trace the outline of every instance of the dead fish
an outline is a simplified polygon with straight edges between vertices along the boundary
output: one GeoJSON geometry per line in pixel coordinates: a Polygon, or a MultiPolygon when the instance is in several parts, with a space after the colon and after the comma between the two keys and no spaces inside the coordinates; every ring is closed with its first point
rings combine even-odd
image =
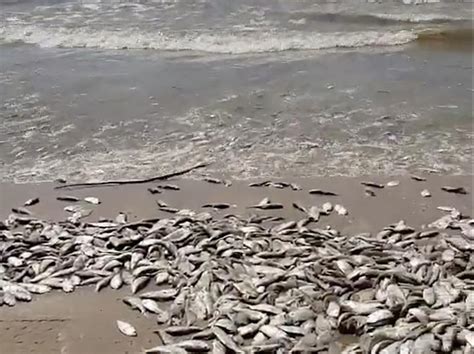
{"type": "Polygon", "coordinates": [[[179,209],[170,207],[159,207],[159,210],[170,213],[175,214],[179,212],[179,209]]]}
{"type": "Polygon", "coordinates": [[[167,190],[172,190],[176,191],[180,190],[180,187],[176,185],[170,184],[166,184],[162,185],[158,185],[157,188],[167,190]]]}
{"type": "Polygon", "coordinates": [[[152,299],[160,301],[165,301],[173,299],[178,295],[179,291],[176,289],[161,289],[163,290],[159,290],[142,293],[139,297],[144,298],[152,299]]]}
{"type": "Polygon", "coordinates": [[[389,187],[394,187],[399,185],[401,183],[397,180],[395,180],[387,182],[386,186],[389,187]]]}
{"type": "Polygon", "coordinates": [[[3,298],[2,299],[3,303],[10,307],[12,307],[16,305],[16,297],[11,293],[7,291],[6,290],[3,294],[3,298]]]}
{"type": "Polygon", "coordinates": [[[40,199],[38,197],[34,197],[36,198],[29,199],[26,201],[25,201],[23,205],[26,206],[32,206],[39,203],[40,199]]]}
{"type": "Polygon", "coordinates": [[[360,315],[369,315],[374,312],[378,310],[382,307],[382,304],[378,302],[357,302],[350,300],[345,300],[340,303],[341,308],[345,311],[351,312],[360,315]]]}
{"type": "Polygon", "coordinates": [[[96,205],[100,204],[100,200],[96,197],[85,197],[84,200],[85,201],[88,203],[95,205],[96,205]]]}
{"type": "Polygon", "coordinates": [[[284,340],[289,337],[288,336],[287,334],[276,326],[272,325],[264,325],[259,328],[259,331],[266,335],[268,337],[272,340],[277,340],[275,341],[284,340]]]}
{"type": "Polygon", "coordinates": [[[47,293],[51,291],[51,289],[49,286],[42,284],[26,283],[22,283],[21,286],[25,289],[31,293],[38,294],[43,294],[47,293]]]}
{"type": "Polygon", "coordinates": [[[167,333],[174,336],[183,336],[193,334],[193,333],[197,333],[203,330],[203,328],[198,326],[168,326],[163,330],[167,333]]]}
{"type": "Polygon", "coordinates": [[[299,204],[295,202],[293,202],[292,205],[294,208],[305,213],[307,213],[307,212],[306,208],[305,208],[299,204]]]}
{"type": "Polygon", "coordinates": [[[272,182],[270,181],[265,181],[261,182],[257,182],[251,183],[247,186],[252,187],[261,187],[266,186],[270,183],[272,182]]]}
{"type": "Polygon", "coordinates": [[[1,286],[3,287],[3,291],[5,292],[4,297],[4,302],[5,300],[5,294],[9,294],[13,295],[15,299],[28,302],[31,301],[32,297],[29,291],[22,287],[16,284],[9,282],[2,282],[1,286]]]}
{"type": "Polygon", "coordinates": [[[367,187],[367,188],[364,189],[365,195],[368,196],[375,197],[376,195],[373,189],[367,187]]]}
{"type": "Polygon", "coordinates": [[[150,312],[155,314],[162,315],[165,311],[159,308],[157,302],[151,299],[142,299],[142,304],[145,309],[150,312]]]}
{"type": "Polygon", "coordinates": [[[338,303],[334,301],[331,301],[328,306],[326,311],[327,315],[331,317],[338,318],[340,314],[340,307],[338,303]]]}
{"type": "Polygon", "coordinates": [[[431,197],[431,192],[430,194],[429,190],[425,189],[420,192],[420,193],[422,197],[426,198],[431,197]]]}
{"type": "Polygon", "coordinates": [[[161,208],[169,207],[167,206],[169,205],[165,202],[161,200],[157,200],[155,201],[157,205],[161,208]]]}
{"type": "Polygon", "coordinates": [[[161,194],[161,190],[159,188],[155,188],[152,187],[148,188],[147,189],[150,194],[161,194]]]}
{"type": "Polygon", "coordinates": [[[11,208],[12,212],[17,214],[31,216],[32,214],[32,212],[25,208],[21,207],[16,207],[18,208],[11,208]]]}
{"type": "Polygon", "coordinates": [[[333,210],[333,207],[331,203],[329,202],[327,202],[323,204],[322,207],[323,212],[327,215],[333,210]]]}
{"type": "Polygon", "coordinates": [[[123,281],[122,277],[121,272],[118,272],[111,278],[110,283],[110,287],[113,289],[118,289],[122,286],[123,282],[123,281]]]}
{"type": "Polygon", "coordinates": [[[385,187],[383,184],[375,183],[377,182],[367,181],[362,181],[361,184],[367,187],[371,187],[375,188],[382,189],[385,187]]]}
{"type": "Polygon", "coordinates": [[[116,323],[118,328],[121,333],[127,336],[137,336],[137,334],[136,330],[133,326],[126,322],[125,321],[117,320],[116,323]]]}
{"type": "Polygon", "coordinates": [[[213,331],[215,336],[225,347],[238,354],[244,354],[244,351],[240,349],[231,337],[227,334],[221,329],[221,328],[213,326],[213,331]]]}
{"type": "Polygon", "coordinates": [[[208,352],[210,349],[209,345],[204,341],[203,340],[189,339],[174,344],[174,346],[185,349],[186,351],[191,352],[208,352]]]}
{"type": "Polygon", "coordinates": [[[78,202],[80,199],[78,197],[72,196],[58,196],[55,198],[59,201],[76,202],[78,202]]]}
{"type": "Polygon", "coordinates": [[[224,181],[216,178],[208,177],[204,177],[203,180],[209,183],[214,184],[224,184],[224,181]]]}
{"type": "Polygon", "coordinates": [[[394,318],[394,316],[392,312],[386,309],[383,309],[372,312],[367,318],[367,321],[365,322],[369,325],[374,326],[382,326],[390,323],[394,318]]]}
{"type": "Polygon", "coordinates": [[[125,304],[129,305],[132,309],[136,309],[140,311],[143,314],[147,313],[146,312],[146,310],[142,303],[142,300],[140,299],[141,298],[128,296],[122,300],[125,304]]]}
{"type": "Polygon", "coordinates": [[[340,215],[344,215],[343,216],[348,214],[348,213],[347,209],[342,206],[342,205],[337,204],[334,206],[334,210],[340,215]]]}
{"type": "Polygon", "coordinates": [[[414,175],[410,175],[410,178],[416,181],[426,181],[426,178],[420,176],[414,175]]]}
{"type": "Polygon", "coordinates": [[[320,215],[320,211],[318,207],[314,206],[312,206],[307,212],[308,218],[312,221],[317,222],[319,219],[320,215]]]}
{"type": "Polygon", "coordinates": [[[290,188],[294,191],[297,191],[302,189],[299,185],[292,183],[289,184],[290,188]]]}
{"type": "Polygon", "coordinates": [[[468,194],[468,193],[464,187],[456,187],[448,186],[445,186],[441,187],[442,190],[450,193],[459,194],[464,194],[462,195],[468,194]]]}
{"type": "Polygon", "coordinates": [[[145,287],[148,283],[150,279],[150,277],[148,276],[141,276],[135,279],[134,279],[131,285],[131,289],[133,294],[137,293],[139,291],[145,287]]]}
{"type": "Polygon", "coordinates": [[[127,215],[123,213],[120,213],[116,216],[115,221],[116,222],[120,224],[126,224],[127,222],[127,215]]]}
{"type": "Polygon", "coordinates": [[[147,354],[187,354],[188,352],[186,349],[178,347],[174,345],[161,345],[148,349],[146,349],[145,352],[147,354]]]}
{"type": "Polygon", "coordinates": [[[330,196],[337,196],[338,194],[334,192],[330,191],[327,191],[319,189],[311,189],[309,192],[309,194],[315,195],[330,196]]]}
{"type": "Polygon", "coordinates": [[[261,200],[257,205],[251,206],[248,208],[253,208],[265,210],[282,209],[283,207],[283,205],[278,203],[270,203],[272,202],[268,199],[270,198],[265,198],[261,200]]]}
{"type": "Polygon", "coordinates": [[[210,204],[205,204],[201,207],[206,208],[222,209],[226,209],[230,208],[231,205],[226,203],[208,203],[210,204]]]}

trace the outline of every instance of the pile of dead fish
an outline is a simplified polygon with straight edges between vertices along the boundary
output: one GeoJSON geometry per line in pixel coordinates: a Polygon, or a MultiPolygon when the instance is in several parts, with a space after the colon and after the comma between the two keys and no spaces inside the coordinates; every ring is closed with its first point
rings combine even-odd
{"type": "MultiPolygon", "coordinates": [[[[419,232],[401,222],[388,226],[377,234],[342,235],[333,229],[318,229],[311,218],[294,222],[266,216],[253,216],[245,219],[231,214],[217,220],[210,214],[181,210],[171,218],[147,220],[129,223],[120,215],[117,220],[92,223],[72,222],[47,223],[29,216],[11,215],[0,227],[0,304],[11,306],[20,301],[30,301],[33,295],[46,293],[55,289],[70,293],[80,286],[93,285],[97,292],[106,287],[117,289],[127,286],[131,294],[124,299],[125,303],[157,323],[157,346],[148,353],[225,352],[246,353],[332,352],[357,353],[474,353],[474,222],[453,209],[445,208],[443,217],[419,232]]],[[[139,335],[132,324],[117,320],[118,331],[130,336],[139,335]]]]}

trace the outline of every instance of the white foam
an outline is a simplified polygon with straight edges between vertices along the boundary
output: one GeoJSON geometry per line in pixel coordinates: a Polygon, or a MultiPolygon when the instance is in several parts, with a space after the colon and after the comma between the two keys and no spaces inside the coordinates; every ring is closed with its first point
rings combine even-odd
{"type": "Polygon", "coordinates": [[[50,28],[32,25],[23,26],[6,26],[0,29],[0,38],[8,42],[20,41],[45,47],[68,47],[118,49],[153,49],[173,51],[186,50],[219,53],[251,53],[274,52],[293,50],[313,50],[340,47],[387,46],[404,44],[416,39],[416,34],[412,31],[384,32],[373,31],[347,32],[317,33],[296,31],[286,32],[275,31],[224,33],[215,34],[208,32],[195,32],[182,35],[168,34],[161,32],[137,32],[122,30],[116,31],[73,28],[50,28]]]}
{"type": "Polygon", "coordinates": [[[403,22],[418,23],[426,23],[440,21],[456,21],[465,20],[465,18],[449,16],[450,15],[436,14],[418,14],[402,13],[398,14],[382,13],[375,13],[370,15],[382,19],[397,21],[403,22]]]}

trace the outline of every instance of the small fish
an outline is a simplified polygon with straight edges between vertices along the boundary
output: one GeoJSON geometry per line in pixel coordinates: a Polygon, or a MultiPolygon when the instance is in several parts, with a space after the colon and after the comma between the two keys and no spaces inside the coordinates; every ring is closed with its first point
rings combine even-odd
{"type": "Polygon", "coordinates": [[[222,209],[226,209],[230,208],[231,205],[226,203],[210,203],[202,206],[204,208],[222,209]]]}
{"type": "Polygon", "coordinates": [[[136,330],[133,326],[126,322],[125,321],[117,320],[116,323],[118,328],[121,333],[127,336],[133,336],[131,337],[137,336],[137,332],[136,330]]]}
{"type": "Polygon", "coordinates": [[[238,354],[244,354],[244,351],[240,349],[232,338],[220,328],[215,326],[213,328],[214,336],[226,347],[232,351],[238,354]]]}
{"type": "Polygon", "coordinates": [[[361,184],[365,186],[370,187],[381,189],[385,187],[383,184],[381,184],[371,181],[362,181],[361,184]]]}
{"type": "Polygon", "coordinates": [[[115,220],[117,223],[122,224],[126,224],[127,222],[127,215],[123,213],[120,213],[116,216],[115,220]]]}
{"type": "Polygon", "coordinates": [[[420,176],[414,175],[410,175],[410,178],[416,181],[426,181],[426,178],[420,176]]]}
{"type": "Polygon", "coordinates": [[[266,186],[272,182],[270,181],[264,181],[262,182],[257,182],[251,183],[247,186],[252,187],[261,187],[266,186]]]}
{"type": "Polygon", "coordinates": [[[448,186],[444,186],[440,188],[443,190],[449,193],[460,194],[464,194],[462,195],[468,194],[468,193],[464,187],[456,187],[448,186]]]}
{"type": "Polygon", "coordinates": [[[141,298],[145,298],[152,299],[160,301],[165,301],[174,299],[178,294],[180,292],[176,289],[161,289],[163,290],[159,290],[147,292],[140,295],[141,298]]]}
{"type": "Polygon", "coordinates": [[[146,312],[146,310],[142,303],[142,300],[140,299],[141,298],[128,296],[122,300],[125,304],[129,305],[132,309],[136,309],[140,311],[143,314],[147,313],[146,312]]]}
{"type": "Polygon", "coordinates": [[[72,196],[58,196],[55,198],[59,201],[76,202],[78,202],[80,199],[78,197],[72,196]]]}
{"type": "Polygon", "coordinates": [[[185,349],[188,352],[208,352],[210,349],[209,345],[204,341],[203,340],[189,339],[181,342],[175,343],[174,346],[185,349]]]}
{"type": "Polygon", "coordinates": [[[208,177],[204,177],[203,180],[209,183],[214,184],[224,184],[224,181],[216,178],[208,177]]]}
{"type": "Polygon", "coordinates": [[[22,207],[17,207],[19,208],[11,208],[12,212],[17,214],[31,216],[32,214],[32,212],[27,209],[22,207]]]}
{"type": "Polygon", "coordinates": [[[322,210],[326,215],[330,214],[330,213],[333,209],[333,207],[331,203],[329,202],[327,202],[322,205],[322,210]]]}
{"type": "Polygon", "coordinates": [[[40,200],[37,196],[36,198],[28,199],[28,200],[24,202],[24,206],[32,206],[39,203],[40,200]]]}
{"type": "Polygon", "coordinates": [[[156,301],[149,299],[143,299],[142,302],[143,307],[148,311],[153,313],[156,314],[162,314],[164,311],[161,309],[159,307],[156,301]]]}
{"type": "Polygon", "coordinates": [[[270,198],[264,198],[256,205],[250,207],[248,208],[253,208],[265,210],[280,209],[284,208],[283,207],[283,205],[278,203],[271,203],[269,199],[270,198]]]}
{"type": "Polygon", "coordinates": [[[310,220],[314,221],[312,222],[317,222],[319,219],[320,215],[320,211],[318,207],[314,206],[312,206],[307,213],[308,216],[310,220]]]}
{"type": "Polygon", "coordinates": [[[203,330],[203,328],[198,326],[169,326],[165,328],[164,327],[164,331],[169,334],[175,336],[182,336],[191,334],[199,332],[203,330]]]}
{"type": "Polygon", "coordinates": [[[96,205],[100,204],[100,200],[96,197],[85,197],[84,200],[85,201],[88,203],[95,205],[96,205]]]}
{"type": "Polygon", "coordinates": [[[159,210],[169,213],[174,214],[178,213],[180,210],[176,208],[168,207],[159,207],[159,210]]]}
{"type": "Polygon", "coordinates": [[[294,191],[298,191],[302,189],[299,185],[292,183],[290,183],[290,188],[294,191]]]}
{"type": "Polygon", "coordinates": [[[149,282],[150,278],[149,276],[142,276],[133,280],[132,284],[131,285],[131,289],[133,294],[137,293],[139,291],[145,287],[148,282],[149,282]]]}
{"type": "Polygon", "coordinates": [[[338,194],[334,192],[330,191],[327,191],[319,189],[311,189],[309,192],[309,194],[315,195],[330,196],[337,196],[338,194]]]}
{"type": "Polygon", "coordinates": [[[159,188],[149,187],[151,188],[147,188],[148,192],[152,194],[160,194],[162,193],[160,189],[159,188]]]}
{"type": "Polygon", "coordinates": [[[395,180],[387,182],[386,186],[389,187],[394,187],[399,185],[401,183],[397,180],[395,180]]]}
{"type": "Polygon", "coordinates": [[[334,206],[334,210],[340,215],[347,215],[348,213],[347,209],[342,206],[342,205],[337,204],[334,206]]]}
{"type": "Polygon", "coordinates": [[[293,202],[292,205],[294,208],[298,210],[304,212],[302,213],[307,213],[307,212],[306,208],[305,208],[299,204],[295,202],[293,202]]]}
{"type": "Polygon", "coordinates": [[[420,192],[421,196],[425,198],[430,197],[431,197],[431,192],[430,194],[429,190],[425,189],[420,192]]]}
{"type": "Polygon", "coordinates": [[[376,195],[374,190],[370,188],[366,187],[364,190],[366,196],[375,197],[376,195]]]}
{"type": "Polygon", "coordinates": [[[167,206],[169,205],[165,202],[161,200],[157,200],[155,201],[157,205],[161,208],[169,207],[167,206]]]}
{"type": "Polygon", "coordinates": [[[167,190],[172,190],[176,191],[180,190],[180,187],[176,185],[170,184],[166,184],[162,185],[158,185],[157,188],[167,190]]]}

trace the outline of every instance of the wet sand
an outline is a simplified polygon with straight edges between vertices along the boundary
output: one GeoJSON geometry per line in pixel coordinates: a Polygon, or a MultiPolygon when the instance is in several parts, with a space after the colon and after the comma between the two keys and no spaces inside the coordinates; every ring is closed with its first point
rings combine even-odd
{"type": "MultiPolygon", "coordinates": [[[[54,199],[59,195],[73,195],[78,197],[95,196],[100,198],[101,205],[86,205],[95,211],[87,219],[96,220],[100,217],[114,218],[118,212],[126,212],[130,221],[167,215],[157,210],[155,199],[161,199],[173,207],[197,210],[204,204],[211,202],[226,202],[237,206],[217,213],[223,215],[233,213],[241,215],[262,214],[280,215],[293,220],[300,220],[304,215],[291,206],[292,202],[298,202],[304,206],[319,205],[327,201],[344,205],[350,211],[348,216],[333,215],[321,218],[316,227],[324,228],[328,225],[344,233],[376,232],[385,226],[403,219],[409,226],[420,227],[444,215],[436,206],[452,206],[466,215],[472,215],[473,207],[472,191],[473,176],[441,176],[428,174],[426,182],[414,181],[407,176],[395,178],[348,178],[342,177],[316,178],[293,181],[302,187],[301,191],[283,190],[268,187],[256,188],[247,187],[248,182],[233,182],[232,186],[213,185],[203,181],[179,179],[162,182],[180,185],[181,191],[165,191],[161,194],[151,195],[146,189],[158,184],[63,190],[53,190],[55,184],[28,184],[24,185],[0,184],[0,216],[3,220],[10,212],[10,207],[21,206],[28,198],[39,197],[40,203],[29,208],[37,217],[52,220],[62,220],[68,215],[62,208],[73,203],[61,202],[54,199]],[[374,189],[377,195],[371,198],[364,195],[364,187],[359,183],[366,180],[385,183],[391,180],[400,180],[399,186],[374,189]],[[284,204],[284,210],[257,211],[245,208],[258,202],[264,197],[269,197],[272,201],[284,204]],[[450,194],[439,189],[444,185],[464,186],[470,194],[464,195],[450,194]],[[328,190],[338,193],[337,197],[308,195],[308,190],[313,188],[328,190]],[[420,191],[427,188],[432,194],[432,198],[422,198],[420,191]]],[[[139,353],[145,348],[159,343],[158,336],[152,332],[157,328],[153,318],[148,319],[131,310],[121,303],[121,298],[128,293],[127,289],[116,291],[106,290],[97,294],[90,288],[83,288],[67,295],[57,292],[42,296],[35,296],[31,303],[20,304],[12,308],[0,307],[0,341],[2,345],[1,353],[139,353]],[[115,325],[117,318],[133,323],[139,334],[136,338],[127,338],[119,333],[115,325]]]]}

